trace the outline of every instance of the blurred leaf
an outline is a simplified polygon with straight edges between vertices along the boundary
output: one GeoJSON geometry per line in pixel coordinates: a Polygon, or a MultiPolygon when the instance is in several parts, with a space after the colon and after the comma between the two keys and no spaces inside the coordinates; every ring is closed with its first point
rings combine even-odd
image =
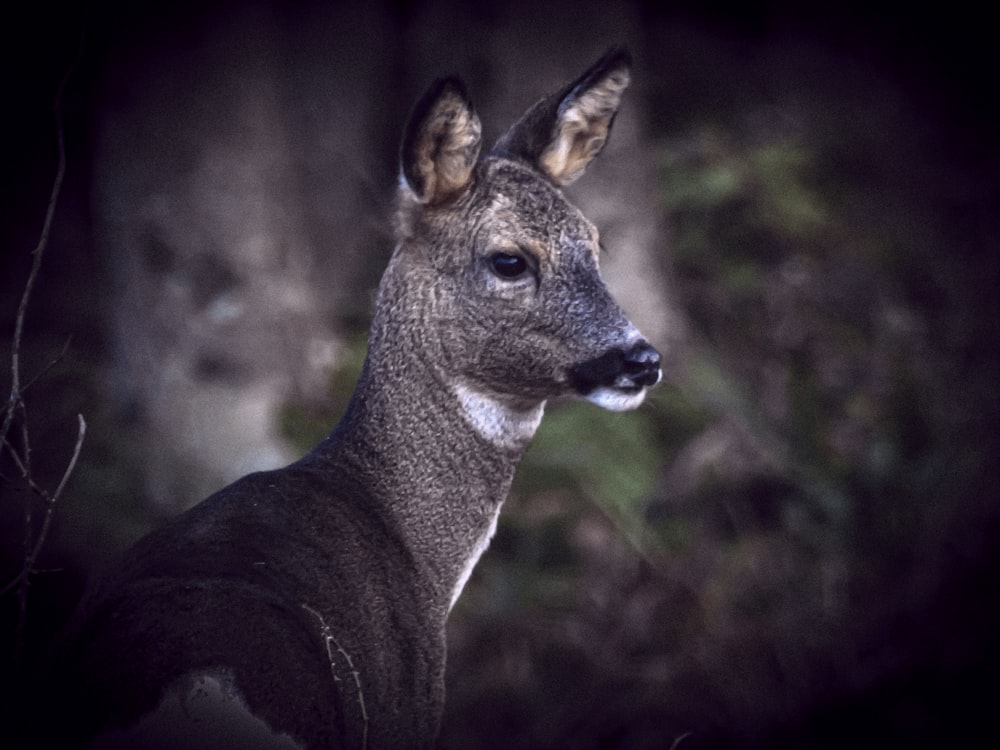
{"type": "Polygon", "coordinates": [[[572,404],[551,409],[538,432],[520,470],[518,484],[522,491],[530,492],[533,487],[544,486],[556,477],[561,477],[564,486],[591,499],[634,541],[642,534],[646,504],[652,495],[663,451],[652,418],[642,411],[626,414],[611,413],[585,404],[572,404]]]}

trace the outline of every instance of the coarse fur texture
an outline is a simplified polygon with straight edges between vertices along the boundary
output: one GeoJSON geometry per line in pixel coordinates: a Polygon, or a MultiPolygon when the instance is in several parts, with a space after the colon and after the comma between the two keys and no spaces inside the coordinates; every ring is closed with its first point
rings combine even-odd
{"type": "Polygon", "coordinates": [[[612,409],[634,409],[660,377],[660,361],[609,294],[598,273],[598,231],[560,192],[597,155],[606,140],[630,73],[628,55],[616,49],[567,87],[536,104],[484,157],[480,153],[480,123],[459,80],[442,79],[416,105],[403,137],[396,248],[380,284],[364,368],[343,420],[306,456],[283,469],[252,474],[228,486],[133,546],[115,570],[86,596],[57,660],[27,744],[39,747],[106,747],[192,747],[427,748],[433,746],[444,703],[445,620],[489,542],[518,464],[551,397],[576,395],[612,409]]]}

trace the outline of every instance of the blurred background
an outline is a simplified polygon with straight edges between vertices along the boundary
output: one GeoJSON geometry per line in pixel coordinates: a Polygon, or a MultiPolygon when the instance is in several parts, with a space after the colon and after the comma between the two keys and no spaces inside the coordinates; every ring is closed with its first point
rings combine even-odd
{"type": "MultiPolygon", "coordinates": [[[[144,532],[245,472],[282,465],[304,452],[336,422],[360,367],[374,290],[389,253],[398,138],[410,105],[435,76],[457,72],[467,81],[490,143],[536,98],[577,74],[613,44],[628,44],[637,67],[607,150],[569,194],[603,232],[605,277],[633,319],[666,356],[665,381],[638,412],[612,415],[582,403],[553,403],[518,477],[496,536],[451,616],[444,748],[714,748],[955,747],[991,730],[1000,655],[997,558],[998,272],[997,116],[985,14],[961,3],[895,9],[883,4],[576,2],[154,2],[132,6],[43,1],[8,15],[3,67],[6,128],[0,251],[0,386],[9,394],[14,323],[56,172],[54,92],[76,59],[63,99],[67,168],[43,265],[27,311],[20,355],[25,404],[7,438],[20,453],[30,444],[32,480],[53,493],[71,457],[80,413],[89,425],[80,458],[57,505],[19,625],[16,586],[0,597],[0,647],[8,709],[16,707],[22,679],[67,618],[86,580],[144,532]]],[[[5,449],[0,457],[0,589],[16,578],[45,512],[5,449]]]]}

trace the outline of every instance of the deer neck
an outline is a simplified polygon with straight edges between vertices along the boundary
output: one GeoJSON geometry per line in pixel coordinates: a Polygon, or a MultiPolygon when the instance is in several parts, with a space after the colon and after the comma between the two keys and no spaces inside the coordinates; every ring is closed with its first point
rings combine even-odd
{"type": "Polygon", "coordinates": [[[368,502],[374,503],[412,554],[445,614],[449,611],[495,531],[500,508],[508,494],[514,473],[541,419],[545,402],[515,404],[479,391],[467,383],[451,381],[444,376],[435,357],[419,355],[425,342],[418,342],[420,325],[383,325],[377,318],[369,344],[369,353],[346,415],[319,451],[360,478],[368,502]]]}

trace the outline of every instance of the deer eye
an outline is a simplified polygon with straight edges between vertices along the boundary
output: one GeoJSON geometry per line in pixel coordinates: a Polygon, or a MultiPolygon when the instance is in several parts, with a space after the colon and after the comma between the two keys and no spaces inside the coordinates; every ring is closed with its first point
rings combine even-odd
{"type": "Polygon", "coordinates": [[[523,257],[519,255],[501,252],[497,252],[488,258],[489,264],[494,273],[498,276],[505,279],[515,279],[520,277],[527,271],[529,266],[527,260],[523,257]]]}

